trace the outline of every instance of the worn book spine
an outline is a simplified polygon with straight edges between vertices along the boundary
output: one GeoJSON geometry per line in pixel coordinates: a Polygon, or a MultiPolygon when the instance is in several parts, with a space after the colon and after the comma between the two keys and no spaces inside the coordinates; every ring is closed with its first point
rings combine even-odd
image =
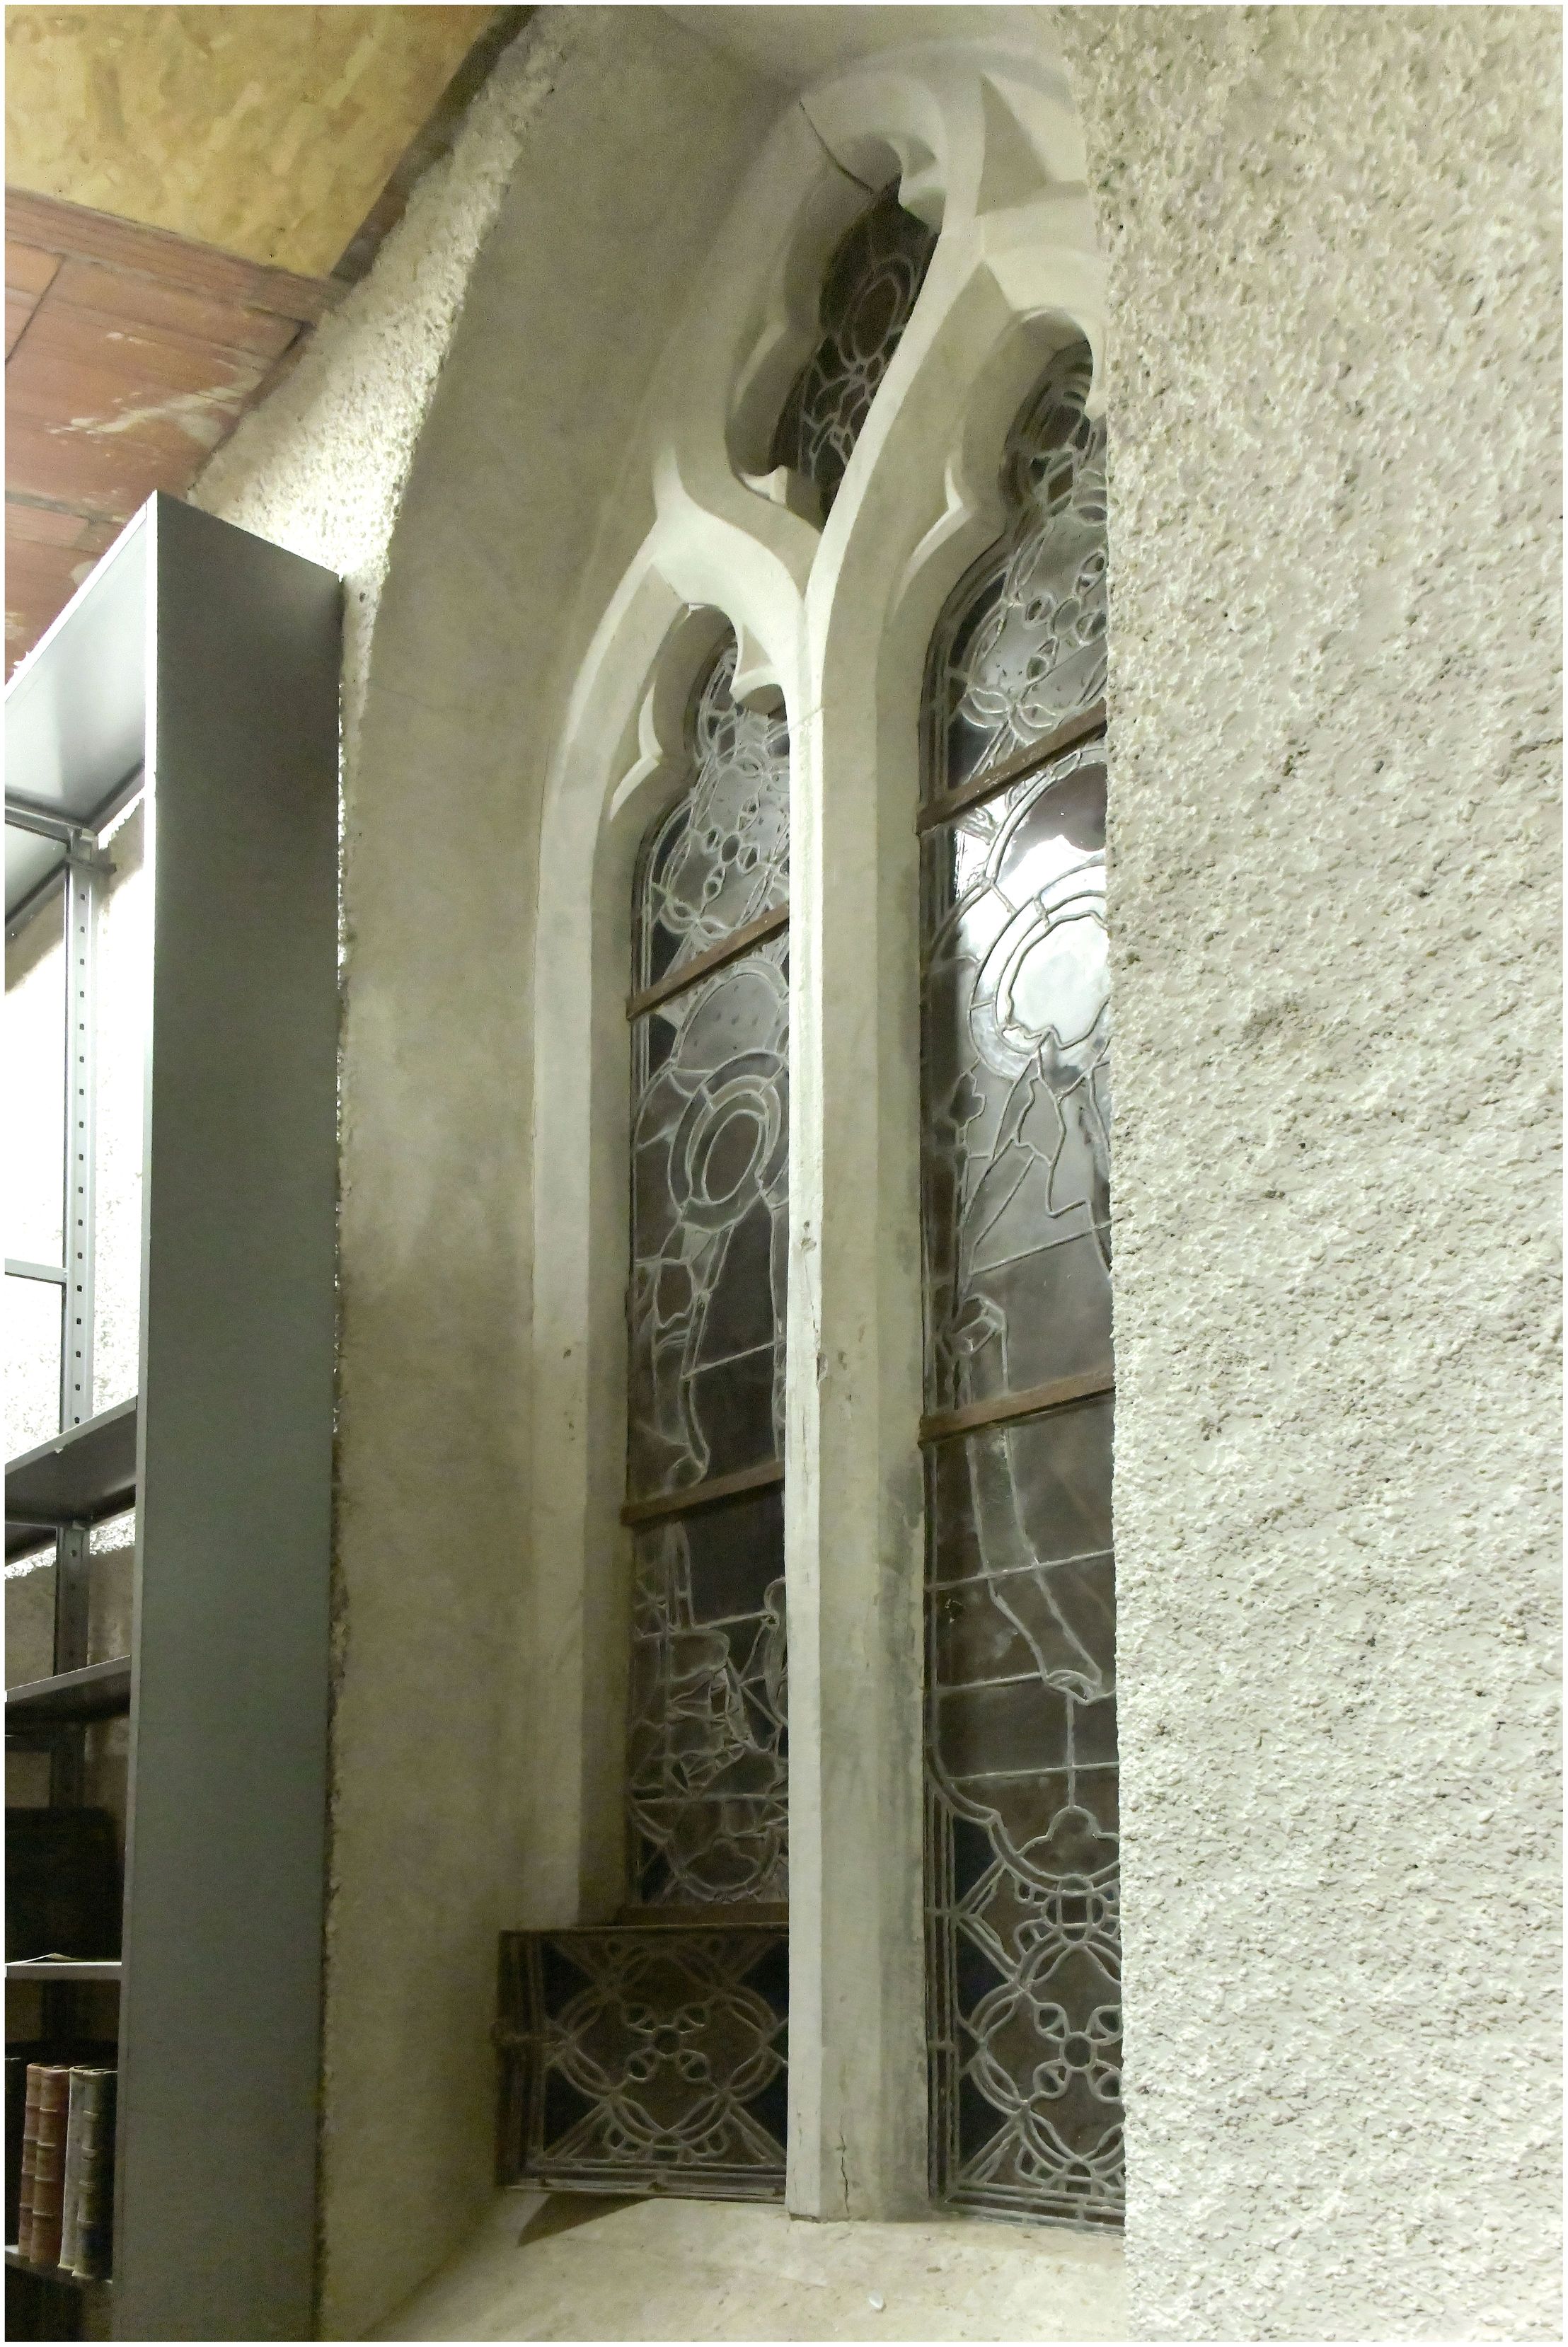
{"type": "Polygon", "coordinates": [[[113,2068],[86,2068],[77,2071],[79,2103],[79,2161],[77,2186],[76,2224],[71,2271],[81,2280],[108,2279],[111,2273],[114,2187],[114,2135],[118,2074],[113,2068]]]}
{"type": "Polygon", "coordinates": [[[31,2257],[32,2206],[36,2164],[38,2122],[44,2065],[31,2063],[26,2069],[26,2096],[17,2246],[22,2257],[31,2257]]]}
{"type": "Polygon", "coordinates": [[[71,2072],[67,2066],[48,2065],[43,2068],[39,2102],[29,2256],[36,2265],[58,2264],[63,2206],[65,2139],[71,2072]]]}
{"type": "Polygon", "coordinates": [[[77,2253],[77,2208],[81,2165],[86,2080],[90,2074],[84,2068],[73,2067],[70,2074],[64,2161],[61,2237],[57,2263],[66,2268],[73,2266],[77,2253]]]}

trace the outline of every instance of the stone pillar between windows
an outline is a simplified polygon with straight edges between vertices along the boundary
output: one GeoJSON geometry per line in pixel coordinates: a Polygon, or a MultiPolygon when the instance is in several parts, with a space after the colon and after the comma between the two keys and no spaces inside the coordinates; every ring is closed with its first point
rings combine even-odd
{"type": "Polygon", "coordinates": [[[796,2213],[825,2218],[907,2214],[925,2204],[924,1980],[920,1860],[921,1491],[917,1440],[920,1399],[914,725],[897,788],[879,789],[875,644],[864,658],[836,638],[815,710],[794,735],[792,808],[792,1226],[785,1505],[791,1680],[791,2123],[788,2203],[796,2213]]]}

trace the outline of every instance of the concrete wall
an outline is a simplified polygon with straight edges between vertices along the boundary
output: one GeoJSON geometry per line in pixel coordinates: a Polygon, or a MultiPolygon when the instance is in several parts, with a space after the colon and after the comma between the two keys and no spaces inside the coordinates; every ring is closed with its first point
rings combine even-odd
{"type": "Polygon", "coordinates": [[[1111,280],[1112,931],[1117,1064],[1117,1513],[1123,1771],[1132,2326],[1149,2338],[1559,2337],[1558,2196],[1556,1282],[1557,754],[1558,12],[1518,9],[1062,9],[1111,280]]]}

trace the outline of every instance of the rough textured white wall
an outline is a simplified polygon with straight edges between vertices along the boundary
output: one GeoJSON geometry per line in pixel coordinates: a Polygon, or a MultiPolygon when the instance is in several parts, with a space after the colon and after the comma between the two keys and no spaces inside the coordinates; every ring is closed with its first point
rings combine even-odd
{"type": "Polygon", "coordinates": [[[1558,12],[1553,9],[1062,9],[1110,274],[1120,1636],[1124,1799],[1132,2332],[1143,2338],[1559,2338],[1556,1604],[1557,671],[1558,12]]]}
{"type": "Polygon", "coordinates": [[[302,361],[261,408],[252,413],[201,475],[190,501],[339,572],[345,579],[344,719],[350,736],[362,712],[370,648],[391,542],[415,451],[456,323],[477,253],[497,216],[528,129],[547,100],[572,41],[565,11],[548,11],[504,54],[470,109],[453,151],[422,179],[371,272],[317,332],[302,361]]]}

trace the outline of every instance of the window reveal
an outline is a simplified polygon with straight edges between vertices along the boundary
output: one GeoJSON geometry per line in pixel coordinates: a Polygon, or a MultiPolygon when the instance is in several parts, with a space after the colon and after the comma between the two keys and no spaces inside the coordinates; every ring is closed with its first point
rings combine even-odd
{"type": "Polygon", "coordinates": [[[787,1895],[787,1738],[782,1481],[788,1164],[787,1092],[788,734],[783,722],[738,708],[731,696],[737,649],[730,639],[695,695],[691,728],[693,784],[646,839],[635,889],[630,1375],[627,1520],[635,1527],[635,1593],[626,1792],[633,1901],[646,1907],[784,1901],[787,1895]]]}
{"type": "Polygon", "coordinates": [[[909,321],[937,243],[937,233],[897,204],[897,181],[883,190],[846,233],[830,264],[819,305],[820,341],[795,381],[776,426],[771,461],[807,476],[819,488],[825,514],[830,508],[883,376],[909,321]]]}
{"type": "Polygon", "coordinates": [[[1119,2222],[1122,2203],[1112,1469],[1108,998],[1104,903],[1104,434],[1084,414],[1091,356],[1081,343],[1061,354],[1009,434],[1002,475],[1009,527],[957,589],[934,635],[925,702],[927,799],[922,814],[922,1167],[926,1319],[927,1888],[933,2191],[949,2204],[1017,2214],[1119,2222]]]}

